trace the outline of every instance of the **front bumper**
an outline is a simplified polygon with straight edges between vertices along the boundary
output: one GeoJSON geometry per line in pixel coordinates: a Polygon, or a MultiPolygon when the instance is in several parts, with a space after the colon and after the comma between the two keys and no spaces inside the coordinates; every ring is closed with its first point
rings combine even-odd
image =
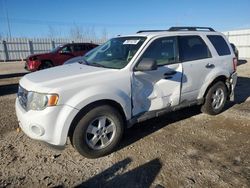
{"type": "Polygon", "coordinates": [[[230,93],[229,97],[230,101],[234,101],[234,90],[237,83],[237,74],[235,71],[231,76],[229,80],[230,93]]]}
{"type": "Polygon", "coordinates": [[[47,107],[46,109],[39,111],[35,111],[31,110],[26,112],[21,105],[18,99],[16,99],[16,114],[18,119],[19,125],[25,134],[31,138],[37,140],[43,141],[53,145],[60,146],[65,145],[67,139],[68,133],[69,128],[73,119],[78,112],[78,110],[66,105],[57,106],[51,107],[47,107]]]}

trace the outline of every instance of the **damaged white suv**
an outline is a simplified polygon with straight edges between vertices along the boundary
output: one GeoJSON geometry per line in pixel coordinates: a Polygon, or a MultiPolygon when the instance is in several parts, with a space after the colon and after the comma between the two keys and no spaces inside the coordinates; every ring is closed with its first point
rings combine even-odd
{"type": "Polygon", "coordinates": [[[118,144],[123,134],[125,128],[137,123],[160,115],[170,111],[193,105],[201,105],[201,110],[208,114],[215,115],[221,112],[227,100],[234,98],[234,89],[237,78],[236,70],[237,62],[233,50],[224,35],[210,28],[198,27],[175,27],[168,30],[154,30],[140,31],[136,34],[114,38],[88,53],[80,62],[48,69],[26,75],[20,81],[18,96],[16,100],[16,112],[20,126],[29,137],[46,142],[53,145],[61,146],[65,145],[68,136],[76,150],[85,157],[94,158],[109,154],[118,144]]]}

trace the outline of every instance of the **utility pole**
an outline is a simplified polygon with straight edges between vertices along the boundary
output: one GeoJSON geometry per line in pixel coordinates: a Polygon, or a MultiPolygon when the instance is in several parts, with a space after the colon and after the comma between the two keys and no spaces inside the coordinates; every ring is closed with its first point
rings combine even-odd
{"type": "Polygon", "coordinates": [[[9,18],[7,5],[6,0],[3,0],[3,4],[5,9],[6,17],[7,24],[9,37],[11,38],[12,36],[11,35],[11,31],[9,18]]]}

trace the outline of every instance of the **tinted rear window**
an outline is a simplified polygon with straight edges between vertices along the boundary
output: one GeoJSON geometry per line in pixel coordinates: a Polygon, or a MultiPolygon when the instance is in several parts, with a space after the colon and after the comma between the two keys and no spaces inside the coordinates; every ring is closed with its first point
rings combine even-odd
{"type": "Polygon", "coordinates": [[[215,48],[217,52],[220,55],[218,56],[230,55],[231,53],[229,48],[225,40],[222,36],[218,35],[209,35],[207,36],[208,38],[211,42],[215,48]]]}
{"type": "Polygon", "coordinates": [[[197,36],[180,36],[179,39],[179,46],[180,60],[184,62],[185,61],[189,61],[203,59],[212,57],[211,56],[211,54],[207,46],[201,37],[197,36]]]}

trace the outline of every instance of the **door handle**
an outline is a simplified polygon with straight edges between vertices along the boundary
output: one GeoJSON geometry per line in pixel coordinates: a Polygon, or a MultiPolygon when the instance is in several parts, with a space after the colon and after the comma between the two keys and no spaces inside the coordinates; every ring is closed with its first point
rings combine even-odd
{"type": "Polygon", "coordinates": [[[209,63],[204,67],[209,68],[214,68],[216,66],[214,64],[210,63],[209,63]]]}

